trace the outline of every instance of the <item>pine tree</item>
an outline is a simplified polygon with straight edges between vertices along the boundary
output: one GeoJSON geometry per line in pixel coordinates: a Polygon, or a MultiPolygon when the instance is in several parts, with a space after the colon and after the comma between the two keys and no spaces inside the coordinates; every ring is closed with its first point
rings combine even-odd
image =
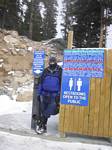
{"type": "Polygon", "coordinates": [[[101,10],[99,9],[101,9],[99,3],[98,4],[97,0],[92,1],[92,0],[81,0],[74,3],[78,6],[77,7],[74,12],[76,19],[76,23],[78,24],[74,26],[74,32],[76,36],[74,36],[75,41],[74,42],[77,47],[98,47],[99,40],[100,28],[100,14],[101,10]]]}
{"type": "Polygon", "coordinates": [[[62,29],[63,35],[63,37],[66,41],[67,39],[67,34],[68,32],[71,28],[71,23],[72,21],[71,16],[72,18],[71,11],[71,7],[70,3],[71,5],[71,0],[63,0],[63,14],[62,14],[64,19],[64,23],[60,24],[65,28],[62,29]]]}
{"type": "Polygon", "coordinates": [[[99,43],[99,47],[105,47],[106,43],[107,28],[108,24],[109,26],[111,22],[112,24],[112,0],[99,0],[100,5],[101,9],[100,22],[100,36],[99,43]]]}
{"type": "Polygon", "coordinates": [[[7,1],[5,0],[1,0],[0,2],[0,6],[1,5],[3,9],[2,8],[3,13],[1,17],[2,17],[1,21],[2,21],[1,25],[3,29],[4,28],[11,30],[11,29],[19,31],[21,22],[22,20],[20,16],[21,12],[21,10],[20,1],[18,0],[10,0],[12,1],[8,0],[7,1]]]}
{"type": "Polygon", "coordinates": [[[34,40],[40,41],[42,38],[41,34],[42,30],[41,32],[42,28],[41,30],[42,22],[42,20],[40,12],[39,3],[39,1],[35,0],[31,1],[26,1],[27,9],[25,15],[25,19],[23,25],[24,30],[24,34],[28,36],[30,38],[34,40]]]}
{"type": "Polygon", "coordinates": [[[56,6],[57,8],[57,1],[55,0],[50,1],[52,0],[43,0],[43,2],[45,6],[45,10],[44,15],[42,28],[43,30],[42,34],[43,32],[43,39],[46,40],[52,38],[54,38],[57,32],[56,29],[56,22],[57,10],[56,6]]]}
{"type": "Polygon", "coordinates": [[[68,28],[66,24],[65,36],[67,32],[70,28],[70,26],[73,27],[74,35],[74,43],[76,47],[99,47],[99,40],[103,41],[103,47],[105,43],[105,32],[104,34],[105,29],[101,30],[101,24],[106,24],[105,22],[111,23],[110,22],[110,18],[111,18],[108,14],[111,14],[112,6],[111,0],[106,1],[106,0],[69,0],[70,1],[64,0],[68,9],[65,15],[67,20],[65,20],[65,23],[69,23],[68,28]],[[107,17],[104,16],[104,12],[107,12],[104,10],[108,10],[107,16],[107,17]],[[103,40],[102,40],[98,37],[102,37],[103,40]],[[103,10],[103,16],[102,13],[102,8],[103,10]],[[102,36],[100,35],[103,34],[102,36]],[[75,21],[75,25],[74,23],[75,21]]]}
{"type": "Polygon", "coordinates": [[[38,0],[35,0],[34,3],[34,7],[33,20],[32,19],[33,23],[33,30],[32,37],[34,40],[38,40],[38,41],[42,40],[42,34],[41,36],[42,28],[42,18],[40,13],[39,2],[36,1],[38,0]]]}
{"type": "Polygon", "coordinates": [[[5,22],[4,18],[5,20],[6,8],[6,1],[5,0],[1,0],[0,3],[0,27],[3,28],[4,26],[4,20],[5,22]]]}

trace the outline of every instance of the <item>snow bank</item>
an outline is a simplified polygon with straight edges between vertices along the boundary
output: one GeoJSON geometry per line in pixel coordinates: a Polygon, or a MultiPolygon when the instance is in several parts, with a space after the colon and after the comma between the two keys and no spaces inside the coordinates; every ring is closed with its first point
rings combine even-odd
{"type": "Polygon", "coordinates": [[[8,96],[4,95],[1,95],[0,98],[0,115],[8,114],[21,113],[28,112],[26,113],[31,113],[32,106],[32,102],[17,102],[13,100],[11,100],[8,96]]]}

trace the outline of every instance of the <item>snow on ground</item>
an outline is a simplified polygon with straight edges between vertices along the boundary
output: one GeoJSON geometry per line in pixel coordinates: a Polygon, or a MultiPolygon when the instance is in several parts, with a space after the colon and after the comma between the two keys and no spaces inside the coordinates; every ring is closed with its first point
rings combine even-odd
{"type": "Polygon", "coordinates": [[[31,104],[33,103],[29,102],[17,102],[13,100],[11,100],[8,96],[4,95],[1,95],[0,98],[0,115],[10,114],[19,113],[25,113],[23,112],[27,111],[27,113],[31,113],[31,104]]]}
{"type": "MultiPolygon", "coordinates": [[[[23,132],[24,130],[24,129],[28,131],[32,130],[31,129],[31,120],[32,106],[32,102],[17,102],[13,100],[11,100],[8,96],[4,95],[1,95],[0,98],[0,127],[8,129],[9,127],[12,131],[13,129],[16,130],[20,130],[20,128],[23,132]]],[[[49,120],[48,124],[49,128],[48,126],[48,131],[49,135],[57,135],[58,137],[58,115],[54,116],[56,117],[52,116],[49,120]]]]}
{"type": "Polygon", "coordinates": [[[75,137],[73,140],[69,141],[66,137],[66,142],[59,141],[61,140],[59,136],[58,129],[58,115],[54,116],[56,117],[52,116],[49,120],[48,125],[48,131],[47,135],[53,136],[56,137],[52,139],[59,139],[55,141],[51,140],[47,140],[47,138],[41,138],[38,136],[37,136],[35,132],[31,130],[31,121],[32,103],[30,102],[17,102],[13,100],[11,100],[8,96],[4,95],[1,95],[0,98],[0,150],[33,150],[60,150],[112,150],[112,147],[108,144],[102,141],[103,142],[95,142],[89,139],[86,140],[86,142],[84,142],[84,137],[82,141],[77,138],[79,137],[75,137]],[[26,133],[30,133],[26,135],[23,134],[26,133]],[[14,131],[13,133],[9,131],[14,131]],[[19,135],[18,132],[15,131],[19,131],[19,135]],[[98,143],[100,144],[95,144],[98,143]]]}
{"type": "Polygon", "coordinates": [[[79,143],[74,143],[70,142],[72,143],[62,142],[50,141],[34,137],[28,137],[16,135],[14,135],[7,133],[1,132],[0,137],[1,141],[0,139],[0,150],[16,150],[14,149],[19,150],[112,150],[112,148],[110,147],[99,145],[95,145],[79,143]]]}

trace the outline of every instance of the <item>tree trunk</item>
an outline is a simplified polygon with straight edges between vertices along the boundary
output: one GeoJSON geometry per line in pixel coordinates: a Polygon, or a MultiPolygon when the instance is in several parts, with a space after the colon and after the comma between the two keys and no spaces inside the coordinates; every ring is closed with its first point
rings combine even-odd
{"type": "Polygon", "coordinates": [[[107,25],[108,13],[108,9],[106,8],[105,23],[105,30],[104,28],[105,32],[104,35],[105,33],[105,48],[107,45],[107,25]]]}
{"type": "Polygon", "coordinates": [[[103,47],[104,37],[104,6],[101,5],[101,20],[100,33],[99,46],[99,47],[103,47]]]}
{"type": "Polygon", "coordinates": [[[33,27],[33,12],[34,0],[31,0],[31,11],[30,16],[29,29],[29,38],[32,39],[33,27]]]}

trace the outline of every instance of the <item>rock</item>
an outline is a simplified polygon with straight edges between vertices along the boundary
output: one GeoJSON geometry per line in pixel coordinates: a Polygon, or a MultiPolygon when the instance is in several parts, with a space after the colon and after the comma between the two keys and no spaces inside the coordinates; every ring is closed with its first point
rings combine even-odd
{"type": "Polygon", "coordinates": [[[18,94],[17,98],[15,99],[18,101],[23,101],[21,102],[27,101],[31,101],[33,98],[33,92],[31,91],[26,91],[23,93],[18,94]]]}
{"type": "Polygon", "coordinates": [[[0,86],[0,95],[6,95],[10,97],[12,100],[12,91],[13,89],[8,90],[6,87],[2,88],[4,87],[1,88],[0,86]]]}
{"type": "Polygon", "coordinates": [[[2,49],[3,52],[8,53],[9,52],[8,49],[2,49]]]}
{"type": "Polygon", "coordinates": [[[2,63],[4,60],[5,59],[0,59],[0,63],[2,63]]]}
{"type": "Polygon", "coordinates": [[[7,72],[8,72],[12,70],[12,68],[11,64],[3,64],[3,66],[2,66],[6,73],[7,72]]]}
{"type": "Polygon", "coordinates": [[[34,49],[32,47],[28,47],[28,51],[32,51],[34,49]]]}
{"type": "Polygon", "coordinates": [[[12,56],[13,55],[17,55],[17,52],[13,49],[11,49],[12,56]]]}
{"type": "Polygon", "coordinates": [[[11,37],[17,38],[19,36],[17,31],[11,31],[11,33],[9,33],[13,36],[11,37]]]}
{"type": "Polygon", "coordinates": [[[20,71],[15,71],[14,75],[15,73],[15,77],[20,77],[20,78],[24,76],[24,72],[20,71]]]}
{"type": "Polygon", "coordinates": [[[26,52],[23,48],[23,50],[20,50],[18,53],[19,55],[24,56],[27,54],[27,50],[26,52]]]}
{"type": "Polygon", "coordinates": [[[14,81],[20,84],[24,83],[28,81],[32,81],[32,76],[27,74],[25,76],[21,77],[16,77],[18,76],[14,77],[14,81]]]}
{"type": "Polygon", "coordinates": [[[1,29],[0,32],[6,36],[6,35],[10,35],[15,38],[19,36],[17,31],[11,30],[9,30],[1,29]]]}
{"type": "Polygon", "coordinates": [[[27,48],[26,44],[20,43],[18,46],[16,43],[15,47],[16,49],[27,50],[27,48]]]}
{"type": "Polygon", "coordinates": [[[19,45],[20,43],[19,39],[17,39],[11,36],[12,35],[8,35],[4,37],[4,41],[8,44],[14,45],[12,44],[16,45],[19,45]]]}
{"type": "Polygon", "coordinates": [[[17,53],[18,52],[21,50],[18,48],[15,49],[17,53]]]}
{"type": "Polygon", "coordinates": [[[8,75],[10,75],[14,76],[14,71],[10,71],[9,73],[8,71],[8,75]]]}
{"type": "Polygon", "coordinates": [[[0,63],[0,68],[2,68],[3,67],[3,63],[0,63]]]}

